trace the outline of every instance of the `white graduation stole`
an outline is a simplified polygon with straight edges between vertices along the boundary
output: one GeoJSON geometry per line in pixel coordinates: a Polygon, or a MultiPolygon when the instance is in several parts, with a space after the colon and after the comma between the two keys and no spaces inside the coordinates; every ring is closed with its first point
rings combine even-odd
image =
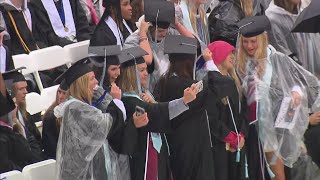
{"type": "Polygon", "coordinates": [[[76,41],[76,30],[74,22],[74,18],[72,12],[71,6],[69,1],[67,0],[62,0],[65,18],[65,26],[62,22],[58,11],[53,0],[42,0],[42,4],[43,4],[48,14],[50,21],[55,33],[60,37],[69,39],[69,40],[77,42],[76,41]]]}

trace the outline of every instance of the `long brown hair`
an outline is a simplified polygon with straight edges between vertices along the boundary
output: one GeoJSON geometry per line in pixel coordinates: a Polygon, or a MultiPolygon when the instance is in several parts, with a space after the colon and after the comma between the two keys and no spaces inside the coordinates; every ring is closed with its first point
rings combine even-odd
{"type": "MultiPolygon", "coordinates": [[[[261,34],[257,36],[256,35],[258,46],[258,48],[254,56],[255,57],[252,57],[255,62],[257,66],[257,70],[258,76],[259,77],[261,78],[263,75],[265,70],[267,54],[267,48],[269,44],[268,39],[266,32],[265,32],[261,34]]],[[[240,35],[240,45],[238,51],[238,55],[237,59],[238,59],[237,67],[238,71],[240,74],[240,76],[246,75],[246,70],[247,72],[246,66],[248,55],[243,46],[243,37],[244,36],[240,35]]]]}
{"type": "Polygon", "coordinates": [[[162,95],[164,97],[166,96],[166,92],[165,90],[167,87],[168,80],[174,75],[177,75],[179,78],[192,80],[193,78],[193,71],[195,55],[185,54],[169,54],[170,65],[168,70],[165,75],[162,76],[156,86],[157,91],[156,96],[161,99],[162,95]]]}
{"type": "Polygon", "coordinates": [[[280,7],[291,13],[293,13],[297,12],[298,8],[298,6],[293,6],[291,2],[288,0],[274,0],[274,3],[275,5],[280,7]]]}
{"type": "Polygon", "coordinates": [[[254,0],[240,0],[241,7],[246,17],[251,16],[253,16],[253,3],[252,1],[254,0]]]}
{"type": "MultiPolygon", "coordinates": [[[[26,106],[26,102],[25,101],[23,102],[18,103],[18,106],[19,110],[21,113],[24,120],[24,122],[28,122],[26,106]]],[[[16,96],[18,92],[17,83],[13,83],[11,88],[12,92],[12,97],[15,97],[16,96]]]]}
{"type": "Polygon", "coordinates": [[[132,10],[132,15],[131,20],[132,24],[135,24],[144,13],[144,10],[142,6],[143,0],[134,0],[131,2],[132,10]]]}
{"type": "Polygon", "coordinates": [[[118,79],[118,84],[120,89],[124,92],[135,92],[138,96],[139,94],[139,92],[137,83],[137,79],[136,75],[135,66],[127,66],[123,67],[122,65],[121,69],[121,73],[118,79]]]}

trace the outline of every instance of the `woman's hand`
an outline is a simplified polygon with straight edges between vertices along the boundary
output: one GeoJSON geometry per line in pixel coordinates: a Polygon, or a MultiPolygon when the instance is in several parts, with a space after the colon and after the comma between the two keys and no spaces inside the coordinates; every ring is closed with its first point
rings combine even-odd
{"type": "Polygon", "coordinates": [[[148,33],[150,25],[151,26],[153,25],[149,22],[145,22],[145,20],[142,20],[141,22],[140,29],[140,33],[139,31],[141,37],[142,36],[146,36],[147,32],[148,33]]]}
{"type": "Polygon", "coordinates": [[[207,47],[203,52],[203,57],[206,62],[210,60],[212,60],[212,53],[207,47]]]}
{"type": "Polygon", "coordinates": [[[292,102],[294,107],[296,107],[300,105],[301,101],[301,96],[298,92],[294,91],[293,90],[291,96],[292,94],[292,102]]]}
{"type": "Polygon", "coordinates": [[[317,112],[309,116],[309,121],[310,125],[316,125],[320,124],[320,112],[317,112]]]}
{"type": "Polygon", "coordinates": [[[114,98],[112,99],[117,99],[121,100],[122,94],[121,89],[114,83],[112,83],[111,88],[110,95],[114,98]]]}
{"type": "Polygon", "coordinates": [[[136,111],[133,115],[133,118],[134,124],[136,128],[140,128],[146,126],[148,124],[149,120],[147,114],[148,113],[145,113],[139,116],[136,114],[136,111]]]}
{"type": "Polygon", "coordinates": [[[143,93],[142,92],[141,97],[145,102],[150,103],[156,103],[154,99],[148,94],[147,93],[143,93]]]}
{"type": "Polygon", "coordinates": [[[195,85],[193,84],[192,86],[185,89],[184,92],[183,101],[186,105],[187,104],[191,102],[196,99],[197,91],[195,85]]]}

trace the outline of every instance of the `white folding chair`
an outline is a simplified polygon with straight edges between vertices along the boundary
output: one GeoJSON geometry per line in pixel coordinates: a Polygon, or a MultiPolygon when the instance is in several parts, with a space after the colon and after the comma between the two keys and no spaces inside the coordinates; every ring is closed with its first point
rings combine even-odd
{"type": "Polygon", "coordinates": [[[24,75],[33,73],[37,71],[37,67],[35,62],[34,59],[30,58],[30,56],[26,54],[18,54],[20,55],[16,55],[12,56],[15,68],[24,67],[26,67],[26,69],[22,70],[22,74],[24,75]]]}
{"type": "Polygon", "coordinates": [[[27,178],[30,180],[56,180],[56,161],[52,159],[48,159],[50,160],[47,160],[32,164],[27,166],[23,168],[22,172],[25,178],[27,178]]]}
{"type": "Polygon", "coordinates": [[[6,180],[26,180],[26,179],[20,171],[14,170],[15,171],[11,171],[4,173],[0,174],[0,179],[3,180],[1,179],[6,180]]]}
{"type": "Polygon", "coordinates": [[[43,101],[41,97],[38,93],[33,92],[26,94],[26,108],[27,112],[28,112],[32,115],[36,114],[37,113],[42,112],[44,109],[42,101],[43,101]]]}
{"type": "Polygon", "coordinates": [[[88,57],[88,49],[90,41],[88,40],[85,41],[83,41],[71,44],[64,46],[64,48],[66,52],[67,57],[70,62],[71,63],[67,64],[69,68],[73,62],[74,63],[84,58],[88,57]]]}
{"type": "Polygon", "coordinates": [[[55,100],[56,99],[56,95],[59,85],[54,85],[56,86],[53,86],[43,89],[43,91],[41,91],[41,95],[42,103],[44,110],[47,110],[52,104],[55,100]]]}
{"type": "Polygon", "coordinates": [[[35,61],[37,67],[37,71],[38,70],[35,75],[35,78],[37,82],[40,87],[40,91],[44,90],[43,89],[43,87],[41,79],[38,72],[39,71],[41,71],[53,69],[60,66],[65,65],[69,63],[69,61],[66,57],[66,53],[62,47],[58,46],[52,46],[50,47],[41,49],[30,52],[29,56],[35,61]]]}

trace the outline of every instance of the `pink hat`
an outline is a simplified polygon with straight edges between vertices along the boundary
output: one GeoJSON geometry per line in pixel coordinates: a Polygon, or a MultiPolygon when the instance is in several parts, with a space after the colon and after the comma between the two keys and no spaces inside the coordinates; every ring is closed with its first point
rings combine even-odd
{"type": "Polygon", "coordinates": [[[210,50],[212,54],[212,58],[215,64],[218,65],[222,63],[227,57],[230,53],[230,52],[235,50],[235,47],[224,41],[216,41],[208,45],[208,49],[210,50]]]}

